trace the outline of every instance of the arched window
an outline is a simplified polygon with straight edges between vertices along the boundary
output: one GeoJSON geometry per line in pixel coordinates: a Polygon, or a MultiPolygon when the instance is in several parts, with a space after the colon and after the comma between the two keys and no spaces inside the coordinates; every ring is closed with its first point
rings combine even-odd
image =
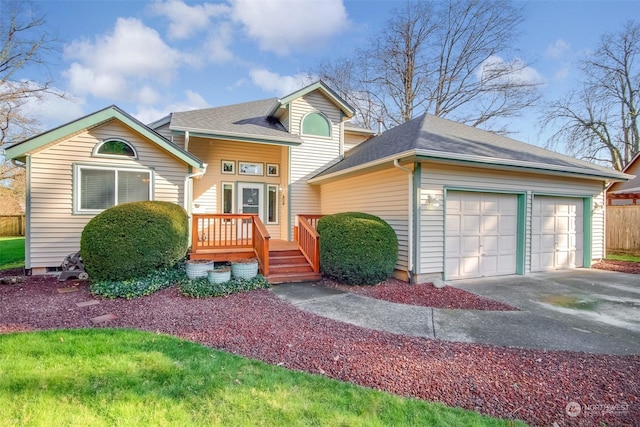
{"type": "Polygon", "coordinates": [[[326,137],[331,137],[331,129],[330,124],[326,117],[319,113],[310,113],[304,117],[302,125],[302,133],[306,135],[314,135],[326,137]]]}
{"type": "Polygon", "coordinates": [[[118,139],[108,139],[99,144],[94,151],[94,155],[103,156],[121,156],[126,157],[137,158],[137,154],[134,149],[132,145],[125,141],[118,139]]]}

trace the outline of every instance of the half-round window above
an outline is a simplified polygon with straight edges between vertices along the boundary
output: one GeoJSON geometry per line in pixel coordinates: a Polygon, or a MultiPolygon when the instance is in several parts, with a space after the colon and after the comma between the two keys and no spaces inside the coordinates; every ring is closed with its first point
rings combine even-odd
{"type": "Polygon", "coordinates": [[[331,137],[331,129],[330,124],[326,117],[319,113],[310,113],[303,118],[302,129],[302,133],[306,135],[314,135],[326,137],[331,137]]]}
{"type": "Polygon", "coordinates": [[[133,147],[129,143],[119,139],[110,139],[103,142],[98,146],[95,152],[96,155],[109,156],[119,156],[135,158],[138,157],[133,147]]]}

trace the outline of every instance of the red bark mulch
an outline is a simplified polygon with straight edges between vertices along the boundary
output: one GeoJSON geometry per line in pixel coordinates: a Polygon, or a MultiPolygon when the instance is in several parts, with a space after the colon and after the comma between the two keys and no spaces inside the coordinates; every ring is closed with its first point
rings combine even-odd
{"type": "Polygon", "coordinates": [[[391,279],[373,286],[352,286],[339,284],[330,280],[325,279],[321,282],[326,286],[364,296],[396,303],[437,308],[452,309],[486,310],[501,311],[516,311],[520,309],[453,287],[436,288],[430,283],[426,283],[410,285],[406,282],[395,279],[391,279]]]}
{"type": "MultiPolygon", "coordinates": [[[[61,284],[51,277],[33,276],[22,283],[0,286],[0,332],[61,328],[125,327],[169,334],[222,350],[290,368],[318,374],[393,393],[464,408],[503,418],[522,419],[534,425],[615,425],[637,425],[640,418],[640,356],[618,356],[559,351],[533,350],[441,341],[427,338],[411,337],[367,329],[321,317],[298,309],[280,299],[267,289],[219,298],[193,299],[181,296],[174,286],[147,297],[131,300],[108,300],[92,297],[86,282],[76,282],[77,292],[59,293],[57,288],[70,286],[71,282],[61,284]],[[582,413],[573,419],[567,415],[566,406],[570,401],[581,404],[582,413]],[[117,319],[94,326],[90,318],[113,313],[117,319]],[[79,308],[75,303],[98,299],[99,304],[79,308]]],[[[402,286],[388,286],[387,293],[402,286]]]]}

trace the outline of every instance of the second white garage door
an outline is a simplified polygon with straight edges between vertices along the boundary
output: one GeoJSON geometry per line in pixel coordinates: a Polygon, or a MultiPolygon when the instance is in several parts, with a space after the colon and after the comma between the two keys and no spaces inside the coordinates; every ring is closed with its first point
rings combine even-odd
{"type": "Polygon", "coordinates": [[[577,267],[583,266],[583,199],[577,198],[535,196],[533,203],[531,255],[531,271],[541,271],[577,267]]]}
{"type": "Polygon", "coordinates": [[[449,191],[446,198],[446,268],[446,279],[456,279],[513,274],[516,274],[517,220],[517,196],[509,194],[449,191]]]}

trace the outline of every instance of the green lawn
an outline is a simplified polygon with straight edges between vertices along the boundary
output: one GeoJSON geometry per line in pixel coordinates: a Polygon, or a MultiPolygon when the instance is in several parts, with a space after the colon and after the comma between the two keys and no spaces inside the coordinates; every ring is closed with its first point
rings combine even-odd
{"type": "Polygon", "coordinates": [[[12,268],[22,267],[24,266],[25,248],[25,237],[0,237],[0,270],[12,268]]]}
{"type": "Polygon", "coordinates": [[[611,252],[613,253],[608,253],[606,259],[611,260],[621,261],[625,261],[640,262],[640,253],[623,253],[611,252]]]}
{"type": "Polygon", "coordinates": [[[509,422],[490,418],[471,412],[413,399],[404,398],[315,375],[289,370],[222,352],[169,336],[130,330],[89,329],[85,330],[60,330],[0,335],[0,425],[50,426],[54,425],[77,426],[137,426],[141,425],[166,426],[273,426],[277,425],[360,426],[461,426],[482,426],[515,425],[509,422]]]}

